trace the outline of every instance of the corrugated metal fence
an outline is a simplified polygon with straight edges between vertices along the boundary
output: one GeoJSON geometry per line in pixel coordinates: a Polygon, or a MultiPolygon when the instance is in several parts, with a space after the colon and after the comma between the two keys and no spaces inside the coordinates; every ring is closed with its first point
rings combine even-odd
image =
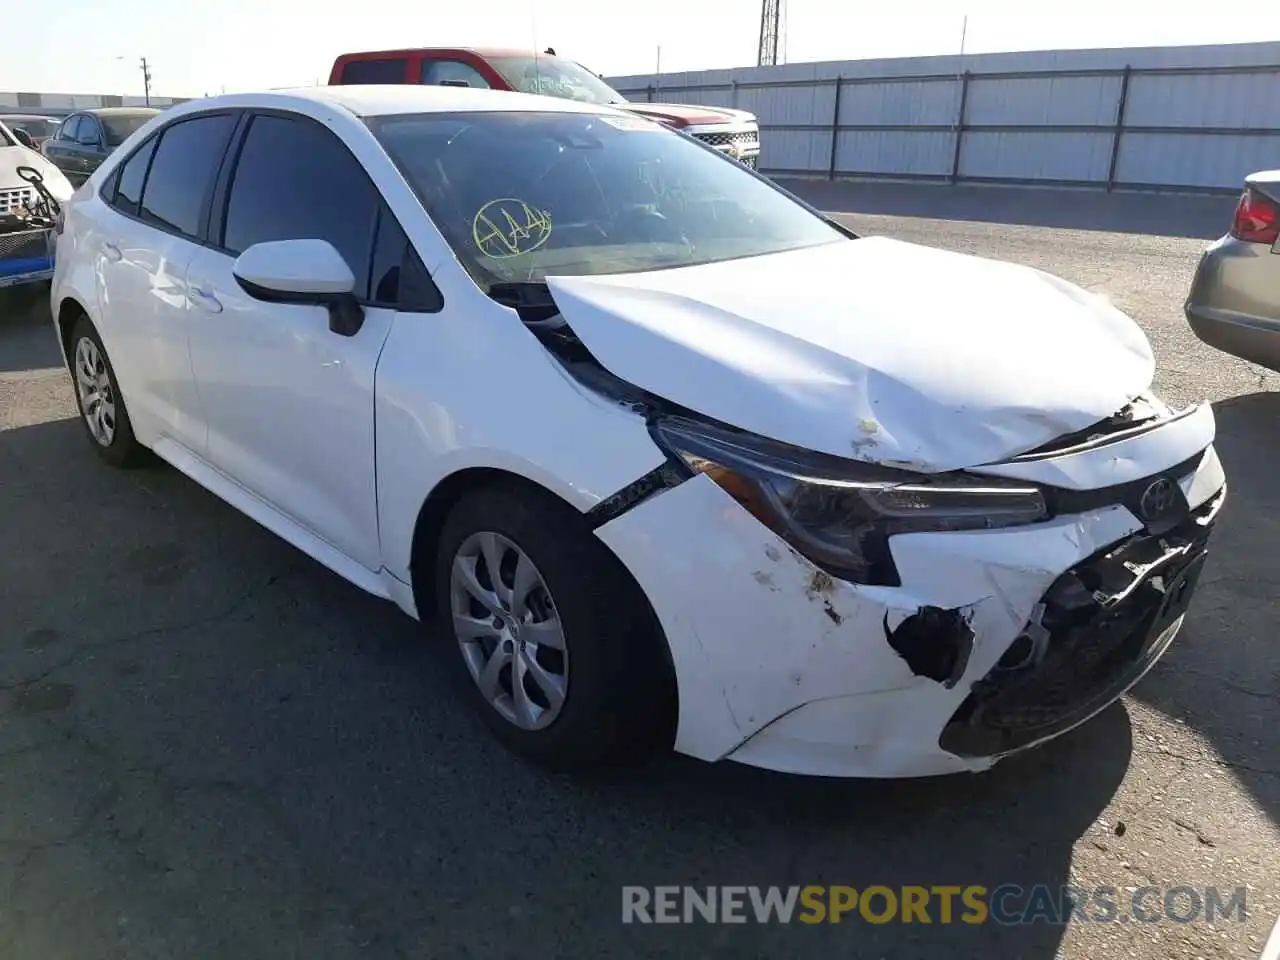
{"type": "Polygon", "coordinates": [[[1218,46],[1047,52],[828,63],[616,79],[611,83],[630,99],[735,107],[756,113],[762,126],[761,169],[776,175],[912,179],[952,182],[1038,183],[1116,188],[1231,192],[1253,170],[1280,167],[1280,43],[1218,46]]]}

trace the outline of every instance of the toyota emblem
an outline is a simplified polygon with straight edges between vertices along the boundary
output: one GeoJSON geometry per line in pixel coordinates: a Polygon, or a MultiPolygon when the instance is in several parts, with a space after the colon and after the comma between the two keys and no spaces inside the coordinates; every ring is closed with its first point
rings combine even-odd
{"type": "Polygon", "coordinates": [[[1176,498],[1176,488],[1173,482],[1167,478],[1159,478],[1151,483],[1144,491],[1139,502],[1139,509],[1143,519],[1149,521],[1157,520],[1164,516],[1173,506],[1176,498]]]}

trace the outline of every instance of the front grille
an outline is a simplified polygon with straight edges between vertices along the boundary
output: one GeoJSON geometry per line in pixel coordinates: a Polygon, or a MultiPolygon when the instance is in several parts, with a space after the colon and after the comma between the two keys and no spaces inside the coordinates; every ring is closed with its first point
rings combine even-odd
{"type": "Polygon", "coordinates": [[[0,189],[0,215],[7,215],[17,214],[19,211],[34,205],[36,198],[34,189],[29,187],[0,189]]]}
{"type": "Polygon", "coordinates": [[[995,667],[979,681],[946,726],[938,742],[943,749],[962,756],[998,756],[1026,747],[1075,726],[1109,704],[1140,678],[1169,643],[1168,629],[1186,609],[1206,556],[1206,546],[1212,524],[1226,490],[1187,516],[1177,528],[1162,535],[1138,533],[1108,548],[1059,577],[1048,590],[1024,632],[995,667]]]}
{"type": "Polygon", "coordinates": [[[692,135],[706,144],[719,148],[723,147],[758,148],[759,142],[758,133],[752,131],[699,133],[695,131],[692,135]]]}

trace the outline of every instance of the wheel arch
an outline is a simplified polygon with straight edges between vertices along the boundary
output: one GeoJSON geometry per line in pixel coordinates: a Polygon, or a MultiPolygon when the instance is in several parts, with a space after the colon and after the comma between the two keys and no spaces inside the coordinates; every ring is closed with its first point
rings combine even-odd
{"type": "Polygon", "coordinates": [[[60,300],[55,320],[59,343],[63,353],[64,361],[69,367],[71,358],[71,347],[70,340],[75,324],[79,318],[83,317],[87,318],[92,322],[89,312],[81,302],[75,296],[67,295],[60,300]]]}
{"type": "MultiPolygon", "coordinates": [[[[472,466],[460,469],[444,477],[425,497],[416,519],[412,541],[410,571],[412,592],[419,619],[424,623],[435,618],[437,612],[433,587],[437,549],[443,528],[450,511],[462,498],[476,491],[496,486],[505,486],[536,499],[541,499],[581,519],[580,532],[594,541],[612,561],[618,574],[632,591],[649,624],[673,702],[669,706],[670,716],[659,721],[668,727],[661,735],[674,743],[679,708],[678,679],[669,642],[656,611],[636,578],[608,544],[596,536],[584,514],[556,492],[529,478],[501,468],[472,466]]],[[[655,719],[661,712],[655,710],[655,719]]]]}

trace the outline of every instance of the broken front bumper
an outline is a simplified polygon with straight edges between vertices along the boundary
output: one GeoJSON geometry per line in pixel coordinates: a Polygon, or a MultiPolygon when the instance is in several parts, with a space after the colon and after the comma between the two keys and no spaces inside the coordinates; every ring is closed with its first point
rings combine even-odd
{"type": "Polygon", "coordinates": [[[1207,503],[1192,511],[1181,524],[1164,534],[1136,533],[1076,566],[1055,580],[1024,630],[993,669],[973,685],[972,691],[942,732],[941,747],[960,756],[997,757],[1038,744],[1089,719],[1134,685],[1169,646],[1181,625],[1205,561],[1210,530],[1225,497],[1224,487],[1207,503]]]}
{"type": "Polygon", "coordinates": [[[901,534],[889,542],[903,586],[879,587],[835,581],[753,518],[705,475],[653,496],[599,529],[598,534],[627,565],[653,603],[671,649],[681,704],[675,749],[708,760],[728,759],[777,770],[820,775],[878,777],[915,776],[984,769],[1006,754],[1059,734],[1104,708],[1141,676],[1172,638],[1203,558],[1203,546],[1224,491],[1223,473],[1212,447],[1213,413],[1207,408],[1146,434],[1088,451],[1008,467],[1078,491],[1079,511],[1025,527],[966,532],[901,534]],[[1118,491],[1157,473],[1176,473],[1190,522],[1151,536],[1118,491]],[[935,657],[929,651],[951,645],[956,655],[935,657]]]}

